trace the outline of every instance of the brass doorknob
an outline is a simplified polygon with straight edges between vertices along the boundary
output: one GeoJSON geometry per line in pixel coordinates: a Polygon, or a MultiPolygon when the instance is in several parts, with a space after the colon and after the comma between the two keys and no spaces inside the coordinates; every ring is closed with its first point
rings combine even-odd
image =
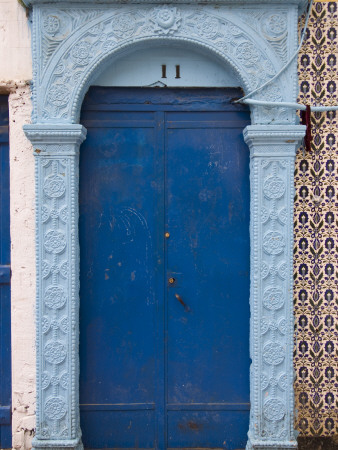
{"type": "Polygon", "coordinates": [[[170,285],[171,284],[174,284],[175,282],[175,278],[171,277],[170,277],[168,281],[170,285]]]}

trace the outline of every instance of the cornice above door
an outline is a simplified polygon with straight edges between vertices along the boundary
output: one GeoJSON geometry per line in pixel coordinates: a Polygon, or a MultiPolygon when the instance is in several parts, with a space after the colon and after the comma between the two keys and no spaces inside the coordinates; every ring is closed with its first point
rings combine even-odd
{"type": "MultiPolygon", "coordinates": [[[[166,1],[158,0],[96,0],[73,0],[65,2],[64,0],[23,0],[23,2],[28,8],[34,5],[47,4],[51,5],[53,4],[58,5],[63,4],[67,4],[68,7],[74,4],[89,4],[92,6],[95,4],[99,5],[108,4],[106,5],[115,4],[188,4],[192,4],[196,5],[196,0],[170,0],[166,1]]],[[[200,6],[206,5],[234,5],[238,6],[241,5],[245,6],[262,5],[281,4],[281,0],[205,0],[198,2],[200,6]]],[[[288,0],[282,3],[282,6],[293,5],[299,5],[301,13],[307,4],[307,0],[288,0]]]]}

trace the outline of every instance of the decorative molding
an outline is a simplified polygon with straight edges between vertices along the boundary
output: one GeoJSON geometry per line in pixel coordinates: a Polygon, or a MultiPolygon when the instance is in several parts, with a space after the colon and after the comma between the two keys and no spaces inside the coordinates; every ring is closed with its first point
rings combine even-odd
{"type": "Polygon", "coordinates": [[[250,384],[251,406],[251,417],[247,450],[256,449],[282,449],[297,448],[297,443],[293,428],[293,333],[292,256],[293,241],[290,237],[293,233],[293,178],[295,153],[299,141],[305,134],[305,126],[248,126],[244,131],[244,137],[250,148],[251,206],[251,291],[250,296],[251,318],[250,352],[252,361],[250,384]]]}
{"type": "MultiPolygon", "coordinates": [[[[26,4],[34,4],[33,13],[33,124],[25,127],[26,134],[34,146],[36,159],[37,343],[37,429],[34,448],[82,448],[79,423],[78,360],[79,254],[78,231],[78,161],[79,147],[86,134],[84,128],[78,124],[82,100],[89,86],[100,73],[126,51],[164,44],[196,48],[213,56],[237,72],[240,84],[248,91],[271,78],[280,68],[287,53],[294,52],[297,45],[297,6],[304,2],[290,0],[281,6],[279,1],[218,1],[217,9],[208,1],[203,7],[193,2],[126,2],[82,2],[35,1],[26,4]],[[256,17],[257,23],[248,27],[252,17],[256,17]]],[[[252,123],[259,124],[247,127],[244,134],[251,151],[251,335],[250,342],[252,359],[251,378],[251,413],[248,449],[283,449],[296,447],[293,429],[292,321],[291,276],[293,161],[298,140],[304,135],[304,127],[297,126],[295,113],[281,108],[252,107],[252,123]]],[[[257,94],[258,99],[295,101],[297,85],[295,61],[282,77],[257,94]]]]}
{"type": "Polygon", "coordinates": [[[36,224],[37,304],[36,308],[37,326],[37,418],[36,435],[33,447],[66,447],[77,448],[80,444],[78,395],[78,332],[79,284],[78,214],[78,165],[79,147],[86,135],[86,129],[81,125],[47,125],[25,125],[24,131],[33,144],[36,164],[36,224]]]}
{"type": "MultiPolygon", "coordinates": [[[[212,6],[174,5],[164,5],[143,4],[116,4],[113,8],[103,4],[91,9],[87,4],[79,7],[61,5],[57,12],[53,6],[43,4],[34,11],[33,53],[34,57],[34,83],[33,96],[34,106],[33,121],[37,123],[77,123],[81,104],[86,91],[99,72],[110,64],[113,56],[117,57],[130,48],[138,46],[160,45],[165,40],[176,46],[192,46],[203,51],[207,51],[233,68],[237,74],[239,82],[247,91],[257,88],[275,75],[287,58],[287,49],[294,51],[298,42],[294,39],[296,31],[289,27],[299,13],[294,6],[287,5],[282,8],[272,5],[268,13],[257,7],[232,7],[222,6],[216,9],[212,6]],[[256,26],[247,26],[252,22],[252,17],[257,17],[256,26]]],[[[256,98],[268,100],[292,101],[297,84],[295,61],[282,77],[256,94],[256,98]]],[[[253,107],[253,123],[295,123],[295,112],[289,109],[279,108],[253,107]]]]}
{"type": "MultiPolygon", "coordinates": [[[[208,4],[227,5],[239,5],[244,6],[250,4],[257,5],[257,4],[261,5],[280,4],[280,0],[259,0],[261,1],[253,0],[204,0],[203,3],[207,5],[208,4]]],[[[131,4],[195,4],[195,0],[167,0],[165,3],[161,0],[127,0],[131,4]]],[[[87,0],[72,0],[73,4],[80,3],[84,4],[89,3],[92,5],[94,3],[99,5],[104,4],[111,5],[125,3],[126,0],[101,0],[97,1],[87,0]]],[[[56,8],[58,4],[64,3],[64,0],[23,0],[23,3],[28,7],[32,7],[33,5],[54,4],[56,8]]],[[[289,5],[296,5],[300,8],[304,8],[307,4],[307,0],[288,0],[287,3],[289,5]]]]}
{"type": "Polygon", "coordinates": [[[24,127],[25,134],[32,143],[34,147],[34,154],[37,156],[73,156],[78,153],[80,145],[86,137],[86,130],[82,125],[70,124],[69,125],[65,124],[61,125],[42,124],[26,125],[24,127]]]}
{"type": "Polygon", "coordinates": [[[288,46],[287,37],[288,33],[287,20],[288,22],[287,9],[282,9],[269,12],[260,9],[252,12],[250,17],[246,14],[241,15],[242,20],[250,27],[258,33],[263,35],[272,47],[280,59],[286,64],[288,60],[288,46]]]}
{"type": "Polygon", "coordinates": [[[247,126],[243,132],[245,141],[253,151],[252,156],[268,155],[275,156],[281,154],[285,155],[285,152],[289,150],[293,156],[294,150],[292,144],[296,144],[304,137],[305,131],[305,126],[301,125],[295,125],[286,127],[282,125],[269,125],[268,127],[264,125],[247,126]]]}

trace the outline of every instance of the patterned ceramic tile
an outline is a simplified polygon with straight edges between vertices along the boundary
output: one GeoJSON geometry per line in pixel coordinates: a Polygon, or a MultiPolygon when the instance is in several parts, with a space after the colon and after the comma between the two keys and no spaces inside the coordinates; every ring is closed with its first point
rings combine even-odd
{"type": "MultiPolygon", "coordinates": [[[[294,288],[295,310],[295,356],[294,360],[296,373],[295,390],[295,400],[298,413],[296,417],[296,427],[302,436],[329,436],[338,433],[338,316],[337,312],[338,298],[337,294],[338,274],[338,211],[337,207],[338,181],[338,152],[337,148],[338,134],[338,112],[314,113],[311,118],[313,139],[311,151],[306,153],[301,147],[297,154],[295,174],[295,203],[294,288]]],[[[299,56],[300,103],[316,105],[329,105],[338,104],[337,86],[338,82],[338,2],[314,2],[305,42],[299,56]]]]}

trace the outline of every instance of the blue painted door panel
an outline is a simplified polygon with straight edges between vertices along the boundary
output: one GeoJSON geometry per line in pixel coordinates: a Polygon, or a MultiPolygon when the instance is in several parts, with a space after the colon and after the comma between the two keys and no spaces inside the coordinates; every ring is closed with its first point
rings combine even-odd
{"type": "Polygon", "coordinates": [[[186,89],[174,90],[91,88],[82,108],[82,123],[88,128],[88,137],[81,149],[80,168],[80,238],[81,260],[80,355],[81,366],[80,385],[81,420],[84,444],[88,448],[154,448],[158,449],[207,448],[237,449],[245,447],[249,409],[249,171],[248,150],[243,141],[242,130],[250,122],[247,109],[231,104],[231,98],[241,95],[238,90],[186,89]]]}
{"type": "Polygon", "coordinates": [[[228,421],[236,423],[244,419],[244,434],[246,424],[245,415],[236,409],[248,409],[248,336],[249,242],[248,230],[249,216],[248,199],[243,194],[249,192],[248,156],[242,143],[242,127],[234,128],[227,124],[227,113],[194,113],[168,113],[167,118],[167,164],[167,200],[166,215],[170,237],[167,241],[167,265],[170,277],[175,278],[175,282],[168,286],[168,342],[167,346],[168,364],[167,372],[168,382],[167,390],[169,415],[168,436],[170,447],[219,447],[225,439],[224,426],[228,421]],[[177,299],[181,299],[187,306],[183,306],[177,299]]]}
{"type": "Polygon", "coordinates": [[[1,168],[0,187],[0,448],[11,448],[11,345],[10,308],[10,237],[9,196],[9,144],[8,121],[8,96],[0,96],[0,164],[1,168]]]}
{"type": "Polygon", "coordinates": [[[85,442],[91,447],[99,448],[104,446],[135,448],[150,448],[154,447],[156,387],[157,298],[163,294],[157,291],[157,278],[161,276],[161,265],[157,263],[162,249],[158,248],[160,231],[157,227],[161,215],[160,192],[163,188],[159,182],[163,165],[157,152],[155,123],[151,112],[148,117],[141,113],[130,114],[130,119],[125,120],[118,114],[111,114],[108,121],[90,130],[81,158],[80,208],[81,282],[81,402],[87,405],[82,413],[82,426],[85,442]]]}

